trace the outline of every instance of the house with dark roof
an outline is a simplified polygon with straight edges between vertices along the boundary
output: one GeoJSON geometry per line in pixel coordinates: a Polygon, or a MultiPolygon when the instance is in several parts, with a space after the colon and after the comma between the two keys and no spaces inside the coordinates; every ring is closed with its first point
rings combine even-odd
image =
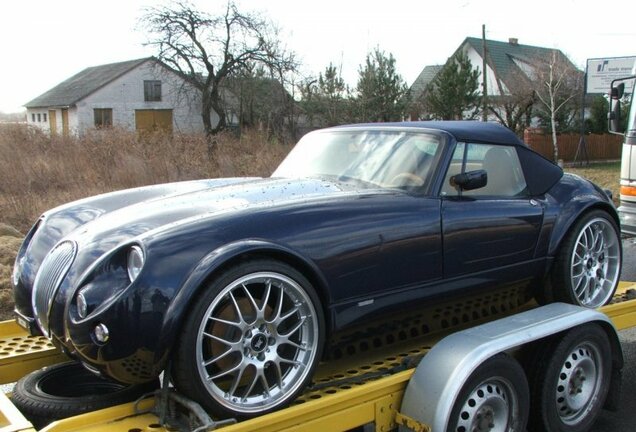
{"type": "Polygon", "coordinates": [[[412,120],[416,120],[420,118],[420,113],[424,112],[423,100],[425,97],[425,93],[429,84],[433,81],[438,72],[440,72],[444,65],[430,65],[425,66],[411,86],[409,90],[410,98],[413,101],[409,109],[411,113],[410,114],[412,120]]]}
{"type": "MultiPolygon", "coordinates": [[[[204,130],[201,115],[201,93],[154,58],[150,57],[140,59],[90,67],[83,70],[26,104],[27,122],[53,134],[81,134],[88,129],[115,126],[130,130],[148,130],[161,129],[169,131],[192,132],[200,132],[204,130]]],[[[218,120],[218,116],[213,112],[212,125],[218,120]]]]}
{"type": "MultiPolygon", "coordinates": [[[[495,97],[513,94],[522,82],[528,82],[533,79],[538,61],[548,59],[553,55],[557,56],[558,60],[570,65],[573,70],[577,70],[576,66],[558,49],[549,48],[520,44],[517,38],[510,38],[507,42],[490,40],[485,40],[486,64],[486,80],[488,96],[495,97]]],[[[410,118],[414,119],[427,117],[421,101],[425,98],[426,86],[433,81],[443,66],[436,65],[425,67],[411,87],[411,92],[414,109],[410,118]]],[[[484,42],[481,38],[467,37],[457,49],[451,58],[460,51],[466,54],[475,69],[479,71],[480,93],[483,88],[483,74],[484,42]]]]}

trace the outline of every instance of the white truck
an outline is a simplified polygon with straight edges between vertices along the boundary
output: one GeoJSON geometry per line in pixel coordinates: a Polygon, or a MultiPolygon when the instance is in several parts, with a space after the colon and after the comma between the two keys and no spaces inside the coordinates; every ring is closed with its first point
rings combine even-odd
{"type": "Polygon", "coordinates": [[[626,97],[625,90],[625,86],[626,82],[636,80],[636,65],[631,76],[614,80],[611,85],[610,111],[608,116],[610,132],[624,135],[625,139],[623,144],[621,170],[620,189],[620,205],[618,209],[623,234],[632,236],[636,235],[636,108],[635,97],[631,97],[631,106],[627,121],[626,129],[621,126],[621,100],[626,97]]]}

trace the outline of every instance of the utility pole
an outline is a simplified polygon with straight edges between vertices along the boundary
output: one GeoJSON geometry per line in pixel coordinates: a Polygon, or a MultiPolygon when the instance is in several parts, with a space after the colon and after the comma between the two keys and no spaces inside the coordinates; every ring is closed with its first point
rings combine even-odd
{"type": "Polygon", "coordinates": [[[585,107],[587,87],[588,67],[587,62],[584,76],[583,80],[581,100],[580,119],[580,137],[576,152],[574,158],[573,162],[576,164],[582,165],[585,163],[586,166],[589,165],[589,157],[588,155],[585,137],[585,107]],[[579,157],[581,158],[579,161],[579,157]]]}
{"type": "Polygon", "coordinates": [[[483,52],[482,61],[482,117],[482,121],[487,122],[487,60],[486,35],[485,24],[482,24],[482,54],[483,52]]]}

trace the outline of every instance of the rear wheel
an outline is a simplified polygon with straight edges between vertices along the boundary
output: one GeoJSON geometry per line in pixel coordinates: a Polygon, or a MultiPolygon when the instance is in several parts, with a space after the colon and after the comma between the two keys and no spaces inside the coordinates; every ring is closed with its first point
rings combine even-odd
{"type": "Polygon", "coordinates": [[[610,301],[618,285],[621,267],[621,247],[619,230],[614,220],[607,212],[600,210],[594,210],[580,218],[566,237],[556,258],[552,271],[552,279],[551,284],[555,300],[591,308],[596,308],[602,306],[610,301]]]}
{"type": "Polygon", "coordinates": [[[292,401],[308,382],[321,356],[324,334],[324,324],[319,300],[310,282],[301,274],[286,264],[271,260],[255,260],[233,268],[216,280],[201,294],[183,328],[182,336],[176,354],[173,375],[176,387],[214,413],[242,417],[258,415],[281,407],[292,401]]]}
{"type": "Polygon", "coordinates": [[[601,410],[609,390],[611,371],[611,350],[606,333],[597,324],[588,324],[571,330],[561,338],[553,340],[543,347],[537,358],[536,368],[532,381],[532,398],[531,417],[534,428],[531,430],[546,430],[558,432],[583,432],[590,429],[601,410]]]}
{"type": "Polygon", "coordinates": [[[480,365],[472,374],[462,388],[451,414],[449,425],[447,432],[521,432],[525,431],[528,416],[529,398],[528,384],[523,370],[517,361],[506,354],[498,354],[480,365]]]}

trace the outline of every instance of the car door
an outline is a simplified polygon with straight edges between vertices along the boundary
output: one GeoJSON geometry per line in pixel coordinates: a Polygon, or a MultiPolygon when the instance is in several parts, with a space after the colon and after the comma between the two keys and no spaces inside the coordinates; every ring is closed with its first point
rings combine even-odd
{"type": "Polygon", "coordinates": [[[444,278],[449,279],[480,274],[483,281],[491,281],[507,274],[502,280],[512,280],[530,277],[537,270],[534,265],[535,251],[543,219],[543,208],[541,202],[529,196],[516,148],[511,146],[470,143],[457,143],[441,189],[444,278]],[[488,181],[485,187],[468,191],[461,191],[452,186],[451,177],[456,174],[481,169],[487,171],[488,181]]]}

